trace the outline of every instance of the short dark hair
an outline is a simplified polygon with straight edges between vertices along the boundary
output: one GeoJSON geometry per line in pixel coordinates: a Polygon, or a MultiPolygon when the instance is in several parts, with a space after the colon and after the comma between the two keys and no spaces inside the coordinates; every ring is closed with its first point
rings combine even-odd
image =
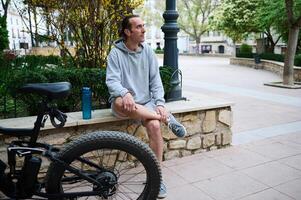
{"type": "Polygon", "coordinates": [[[125,40],[126,38],[126,34],[124,32],[125,29],[131,29],[131,23],[129,22],[131,18],[140,17],[139,15],[132,14],[130,15],[129,15],[123,18],[121,25],[121,28],[119,32],[119,36],[124,38],[125,40]]]}

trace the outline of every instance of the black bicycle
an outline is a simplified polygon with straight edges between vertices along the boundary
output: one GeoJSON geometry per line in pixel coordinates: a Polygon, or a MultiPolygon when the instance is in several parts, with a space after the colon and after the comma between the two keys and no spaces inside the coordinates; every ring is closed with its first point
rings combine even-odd
{"type": "Polygon", "coordinates": [[[126,199],[153,200],[157,197],[161,180],[161,170],[154,154],[148,146],[133,136],[121,132],[109,131],[103,131],[95,132],[83,135],[69,143],[60,149],[48,144],[36,142],[41,128],[49,116],[52,124],[56,127],[63,127],[66,121],[67,116],[56,108],[52,101],[66,97],[70,92],[71,84],[66,82],[60,82],[58,83],[44,83],[28,84],[22,87],[20,91],[26,93],[33,93],[41,96],[43,100],[37,105],[38,113],[37,118],[32,129],[28,129],[6,128],[0,127],[0,133],[5,135],[18,137],[18,140],[11,142],[7,148],[7,164],[0,159],[0,190],[6,196],[13,199],[92,199],[126,199]],[[42,173],[41,166],[44,157],[50,161],[46,175],[42,173]]]}

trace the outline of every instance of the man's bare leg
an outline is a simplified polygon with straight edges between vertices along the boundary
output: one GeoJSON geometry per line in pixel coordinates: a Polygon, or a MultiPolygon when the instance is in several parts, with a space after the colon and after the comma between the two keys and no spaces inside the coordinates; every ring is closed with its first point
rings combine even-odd
{"type": "Polygon", "coordinates": [[[163,138],[161,133],[161,129],[160,122],[159,120],[146,120],[148,121],[144,121],[143,124],[146,128],[148,135],[149,139],[149,143],[150,147],[154,152],[160,164],[162,163],[163,151],[163,138]]]}
{"type": "Polygon", "coordinates": [[[155,112],[150,110],[142,105],[136,104],[136,108],[135,110],[131,112],[127,112],[123,109],[123,105],[122,98],[118,97],[114,102],[114,106],[115,112],[125,115],[132,119],[137,119],[142,120],[143,124],[145,127],[147,131],[149,139],[149,143],[150,147],[154,152],[157,158],[160,163],[162,162],[163,150],[163,138],[161,133],[161,129],[160,122],[161,116],[159,115],[155,112]]]}
{"type": "Polygon", "coordinates": [[[136,108],[134,111],[130,112],[125,111],[123,107],[123,102],[121,97],[117,97],[114,102],[114,108],[117,113],[120,113],[132,119],[138,119],[143,121],[152,120],[160,120],[161,118],[161,116],[155,112],[148,109],[146,107],[139,104],[136,104],[136,108]]]}

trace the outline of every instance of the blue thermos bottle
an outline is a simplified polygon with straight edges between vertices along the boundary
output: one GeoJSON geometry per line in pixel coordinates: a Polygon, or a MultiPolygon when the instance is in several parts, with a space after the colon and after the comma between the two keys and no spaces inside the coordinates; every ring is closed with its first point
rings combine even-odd
{"type": "Polygon", "coordinates": [[[83,119],[91,119],[91,89],[88,87],[83,87],[82,90],[82,113],[83,119]]]}

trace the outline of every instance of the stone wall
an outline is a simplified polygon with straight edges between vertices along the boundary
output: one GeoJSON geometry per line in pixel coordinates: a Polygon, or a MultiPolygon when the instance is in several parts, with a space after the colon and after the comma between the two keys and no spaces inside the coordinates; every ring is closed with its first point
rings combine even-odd
{"type": "MultiPolygon", "coordinates": [[[[174,114],[177,119],[187,128],[187,134],[185,138],[178,138],[164,125],[161,126],[164,140],[164,160],[169,160],[177,157],[181,157],[203,152],[224,147],[230,145],[232,140],[232,134],[231,130],[232,120],[232,113],[230,105],[226,107],[211,109],[186,112],[174,114]]],[[[148,144],[148,139],[145,128],[141,124],[131,120],[122,120],[120,121],[115,121],[76,126],[72,126],[56,129],[47,129],[42,131],[38,141],[42,142],[46,142],[56,146],[60,146],[79,136],[93,131],[110,130],[127,132],[129,134],[134,135],[148,144]]],[[[13,138],[3,138],[5,143],[9,143],[13,138]]],[[[5,153],[5,148],[0,148],[2,159],[5,153]]]]}
{"type": "MultiPolygon", "coordinates": [[[[246,58],[230,58],[230,64],[236,65],[240,65],[244,66],[253,67],[257,69],[262,69],[276,73],[282,76],[283,72],[284,64],[280,62],[271,61],[267,60],[260,60],[262,61],[258,64],[255,64],[254,59],[246,58]]],[[[294,70],[294,80],[298,82],[301,82],[301,67],[296,67],[295,65],[294,70]]]]}
{"type": "MultiPolygon", "coordinates": [[[[30,50],[30,54],[33,55],[41,55],[45,56],[54,55],[59,56],[60,54],[60,49],[57,47],[34,47],[30,50]]],[[[72,55],[75,55],[75,49],[72,47],[68,48],[68,49],[72,55]]]]}

